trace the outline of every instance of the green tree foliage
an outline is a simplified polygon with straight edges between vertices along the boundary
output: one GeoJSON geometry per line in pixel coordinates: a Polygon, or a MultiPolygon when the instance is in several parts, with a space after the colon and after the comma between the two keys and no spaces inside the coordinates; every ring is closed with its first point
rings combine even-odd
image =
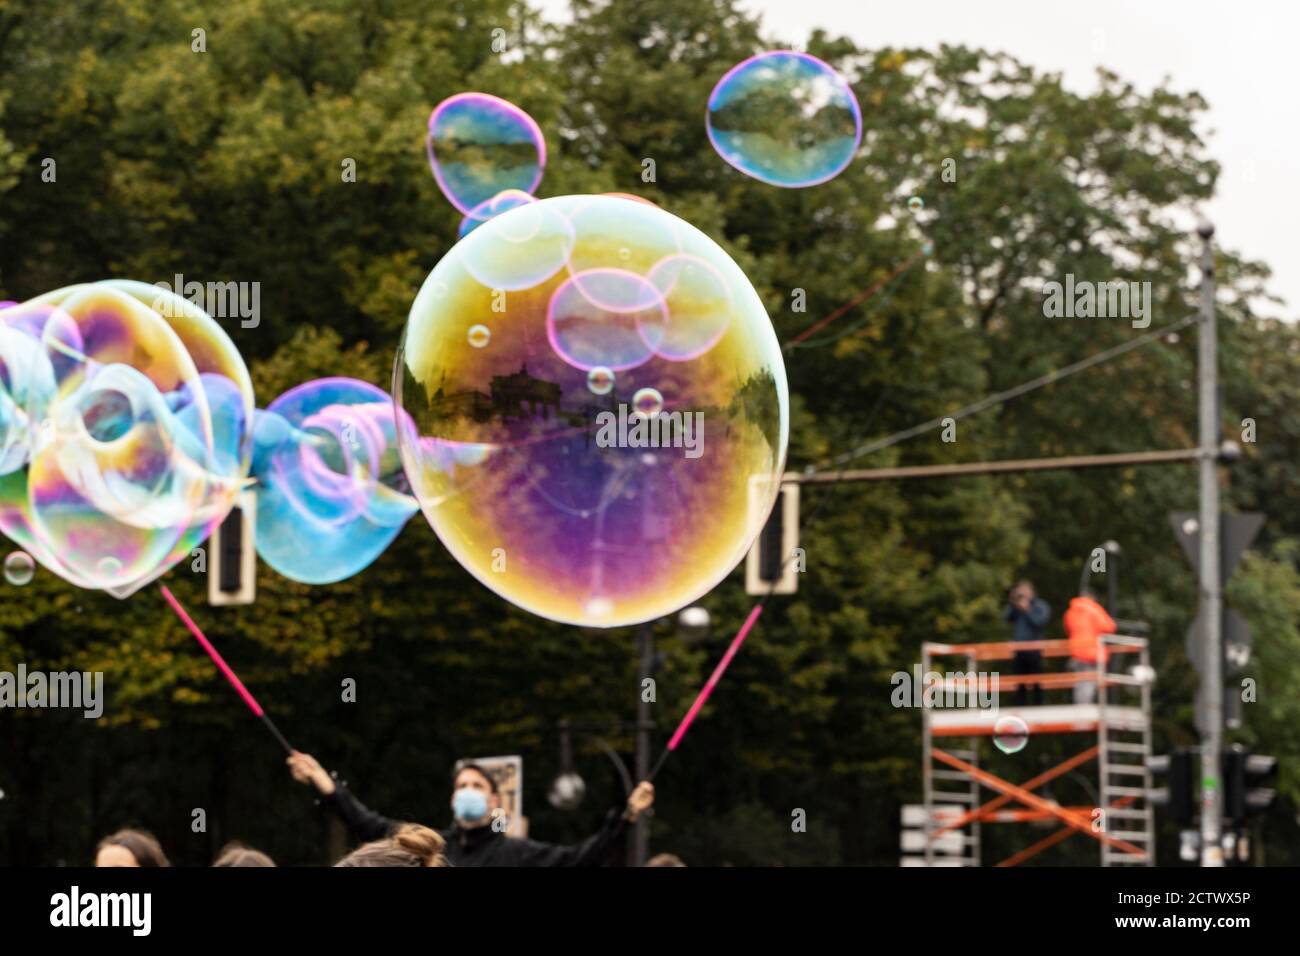
{"type": "MultiPolygon", "coordinates": [[[[861,155],[836,180],[809,190],[777,190],[737,174],[710,149],[702,117],[711,86],[735,62],[780,42],[730,0],[575,0],[572,22],[557,26],[509,0],[53,0],[0,3],[0,294],[13,299],[105,277],[261,282],[261,325],[227,328],[251,366],[260,405],[311,377],[344,373],[385,385],[406,311],[424,276],[454,242],[457,217],[429,175],[421,141],[431,106],[459,90],[482,89],[518,103],[540,122],[551,152],[541,195],[619,190],[643,195],[717,237],[753,280],[786,343],[870,285],[883,291],[787,354],[792,396],[790,467],[797,470],[1140,334],[1124,320],[1044,318],[1044,281],[1150,281],[1154,328],[1195,308],[1185,216],[1211,195],[1218,170],[1198,132],[1207,104],[1169,85],[1145,92],[1106,72],[1088,95],[999,53],[964,48],[872,50],[820,31],[807,47],[850,77],[864,111],[861,155]],[[57,160],[57,183],[41,181],[43,158],[57,160]]],[[[1029,573],[1060,616],[1089,550],[1110,537],[1123,543],[1121,615],[1152,621],[1159,741],[1190,743],[1193,677],[1181,646],[1196,595],[1164,514],[1195,503],[1192,471],[1171,467],[805,489],[807,571],[794,598],[774,599],[685,744],[662,775],[655,844],[698,863],[894,863],[899,804],[919,797],[919,714],[890,707],[890,675],[916,662],[922,640],[1002,640],[1001,596],[1014,578],[1029,573]],[[808,832],[790,832],[793,809],[807,810],[808,832]]],[[[594,790],[580,814],[557,814],[543,798],[557,764],[556,720],[595,725],[625,753],[639,688],[630,631],[592,632],[558,626],[506,606],[454,564],[418,515],[372,568],[334,587],[305,588],[261,568],[255,607],[206,609],[203,578],[183,562],[168,578],[294,743],[343,771],[363,798],[392,814],[443,823],[449,765],[459,756],[523,752],[532,832],[554,840],[580,836],[618,789],[605,759],[583,735],[578,766],[594,790]],[[341,701],[344,679],[357,681],[357,703],[341,701]]],[[[127,822],[152,826],[178,860],[201,863],[221,841],[238,835],[288,862],[323,862],[326,830],[266,739],[151,588],[120,603],[41,574],[0,602],[0,667],[103,669],[110,695],[105,719],[93,726],[66,713],[0,712],[0,862],[85,862],[98,835],[127,822]],[[189,832],[194,807],[208,810],[209,833],[189,832]]],[[[1294,757],[1300,605],[1295,497],[1296,330],[1253,315],[1268,269],[1221,253],[1226,424],[1254,417],[1260,436],[1233,473],[1232,498],[1270,514],[1264,544],[1234,585],[1256,628],[1261,704],[1246,708],[1250,742],[1294,757]]],[[[1194,334],[1184,333],[960,423],[953,443],[933,432],[853,462],[865,466],[1186,447],[1195,441],[1194,334]]],[[[662,736],[685,709],[751,604],[736,575],[704,600],[716,623],[706,642],[686,645],[661,621],[656,719],[662,736]]],[[[1076,838],[1045,860],[1093,863],[1097,850],[1076,838]]],[[[1020,846],[1010,835],[986,834],[987,853],[1020,846]]],[[[1292,815],[1300,786],[1292,768],[1283,778],[1292,815]]],[[[1295,842],[1294,826],[1281,810],[1269,824],[1295,842]]],[[[1004,760],[1009,777],[1033,775],[1004,760]]]]}

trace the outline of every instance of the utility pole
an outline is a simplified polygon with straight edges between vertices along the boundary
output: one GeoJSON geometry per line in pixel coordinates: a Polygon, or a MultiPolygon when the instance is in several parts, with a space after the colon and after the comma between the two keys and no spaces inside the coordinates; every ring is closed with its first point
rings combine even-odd
{"type": "Polygon", "coordinates": [[[1213,225],[1203,218],[1196,228],[1202,242],[1200,261],[1200,319],[1198,326],[1199,432],[1200,457],[1199,468],[1199,529],[1200,623],[1204,667],[1201,676],[1205,690],[1199,697],[1203,713],[1197,714],[1202,737],[1201,860],[1203,867],[1220,867],[1224,865],[1221,837],[1223,798],[1220,777],[1223,725],[1222,660],[1222,601],[1220,567],[1220,503],[1217,463],[1221,435],[1218,402],[1213,225]]]}

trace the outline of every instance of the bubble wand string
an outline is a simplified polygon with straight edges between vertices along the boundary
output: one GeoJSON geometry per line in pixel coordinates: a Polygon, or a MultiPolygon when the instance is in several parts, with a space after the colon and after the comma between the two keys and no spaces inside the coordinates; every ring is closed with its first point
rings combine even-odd
{"type": "Polygon", "coordinates": [[[782,347],[782,352],[787,352],[797,347],[807,339],[855,307],[873,296],[890,282],[901,275],[930,254],[927,244],[891,272],[817,322],[805,329],[782,347]]]}
{"type": "Polygon", "coordinates": [[[292,755],[294,750],[240,679],[229,666],[166,586],[160,585],[161,593],[181,621],[207,653],[255,716],[262,720],[268,729],[288,754],[292,755]]]}
{"type": "Polygon", "coordinates": [[[669,754],[677,749],[699,712],[706,702],[756,622],[763,609],[761,602],[754,606],[725,653],[673,734],[647,779],[652,782],[666,760],[669,754]]]}

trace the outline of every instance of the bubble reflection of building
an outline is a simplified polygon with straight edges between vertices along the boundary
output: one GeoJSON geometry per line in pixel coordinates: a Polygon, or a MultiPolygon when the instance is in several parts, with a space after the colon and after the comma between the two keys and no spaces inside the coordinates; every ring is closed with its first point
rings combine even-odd
{"type": "Polygon", "coordinates": [[[476,423],[524,421],[545,423],[561,419],[573,425],[578,425],[595,417],[587,414],[588,408],[561,412],[562,388],[560,384],[537,378],[530,374],[525,363],[517,373],[492,376],[488,393],[472,390],[447,394],[440,388],[430,399],[430,412],[436,420],[447,421],[459,418],[471,420],[476,423]]]}

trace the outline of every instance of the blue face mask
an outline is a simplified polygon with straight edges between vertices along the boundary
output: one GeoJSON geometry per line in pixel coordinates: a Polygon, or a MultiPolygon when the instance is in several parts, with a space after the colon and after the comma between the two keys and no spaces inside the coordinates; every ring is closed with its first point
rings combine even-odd
{"type": "Polygon", "coordinates": [[[474,822],[480,820],[487,815],[488,809],[487,799],[483,792],[469,787],[463,787],[455,791],[452,804],[453,812],[456,819],[463,822],[474,822]]]}

